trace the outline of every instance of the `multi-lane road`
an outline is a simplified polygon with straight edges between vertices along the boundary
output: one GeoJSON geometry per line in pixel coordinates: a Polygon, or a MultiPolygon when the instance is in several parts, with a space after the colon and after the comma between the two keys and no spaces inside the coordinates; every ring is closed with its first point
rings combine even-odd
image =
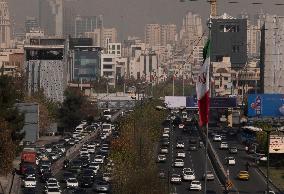
{"type": "MultiPolygon", "coordinates": [[[[164,169],[165,172],[167,172],[167,176],[171,176],[172,173],[176,173],[182,175],[182,168],[171,167],[176,157],[178,150],[184,150],[186,155],[184,159],[184,168],[191,168],[195,172],[196,180],[201,181],[202,185],[202,191],[189,191],[190,183],[189,181],[184,181],[180,184],[173,184],[169,183],[170,193],[176,193],[180,194],[187,193],[204,193],[204,182],[203,178],[204,172],[204,162],[207,161],[208,165],[208,170],[210,170],[214,173],[215,177],[214,181],[207,181],[207,190],[213,191],[217,194],[223,193],[223,187],[218,178],[216,174],[208,157],[205,160],[205,150],[203,146],[194,151],[188,151],[189,144],[189,140],[192,135],[180,129],[176,126],[177,127],[168,126],[171,128],[170,133],[170,138],[169,153],[167,154],[167,158],[166,163],[159,164],[161,169],[164,169]],[[182,149],[176,148],[177,139],[182,139],[186,146],[182,149]]],[[[195,133],[198,134],[198,132],[195,133]]]]}
{"type": "MultiPolygon", "coordinates": [[[[252,159],[249,155],[245,150],[245,146],[240,143],[237,133],[235,136],[231,136],[227,134],[223,134],[226,135],[226,139],[221,141],[229,143],[228,144],[230,148],[230,146],[235,146],[239,149],[237,154],[229,154],[229,153],[228,149],[220,149],[220,142],[214,142],[212,138],[209,139],[212,144],[227,172],[228,169],[229,171],[229,176],[234,186],[235,187],[231,190],[235,190],[231,193],[246,194],[263,194],[266,189],[266,180],[256,167],[250,166],[248,170],[250,177],[248,181],[244,181],[238,180],[238,175],[239,171],[243,170],[247,170],[247,162],[252,163],[252,159]],[[226,165],[226,161],[225,158],[229,156],[233,156],[234,157],[236,161],[236,165],[230,166],[226,165]]],[[[214,130],[217,131],[219,130],[214,130]]]]}

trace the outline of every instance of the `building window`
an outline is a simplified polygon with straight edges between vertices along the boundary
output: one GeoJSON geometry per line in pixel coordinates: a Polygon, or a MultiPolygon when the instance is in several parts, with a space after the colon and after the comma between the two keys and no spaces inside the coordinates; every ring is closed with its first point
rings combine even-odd
{"type": "Polygon", "coordinates": [[[106,69],[112,69],[113,67],[113,65],[103,65],[103,68],[106,69]]]}
{"type": "Polygon", "coordinates": [[[228,80],[228,77],[224,77],[224,80],[228,80]]]}
{"type": "Polygon", "coordinates": [[[113,59],[111,58],[104,58],[103,61],[106,62],[112,62],[113,59]]]}
{"type": "Polygon", "coordinates": [[[232,50],[233,53],[239,53],[240,51],[240,49],[238,45],[233,45],[232,50]]]}
{"type": "Polygon", "coordinates": [[[120,50],[120,45],[117,45],[117,50],[120,50]]]}
{"type": "Polygon", "coordinates": [[[112,45],[112,50],[115,50],[115,45],[112,45]]]}

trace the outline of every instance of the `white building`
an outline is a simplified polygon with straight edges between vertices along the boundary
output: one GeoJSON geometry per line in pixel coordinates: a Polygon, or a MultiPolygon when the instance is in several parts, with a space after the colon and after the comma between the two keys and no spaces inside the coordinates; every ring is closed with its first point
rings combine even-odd
{"type": "Polygon", "coordinates": [[[121,57],[122,52],[122,48],[121,43],[108,43],[107,48],[107,53],[109,54],[113,54],[117,57],[121,57]]]}
{"type": "Polygon", "coordinates": [[[93,45],[96,46],[106,48],[109,43],[114,43],[118,42],[118,37],[116,28],[100,28],[96,29],[92,32],[87,32],[85,33],[85,37],[92,38],[93,40],[93,45]]]}
{"type": "Polygon", "coordinates": [[[113,54],[101,54],[101,76],[107,79],[108,79],[108,81],[109,85],[114,86],[115,86],[116,82],[116,56],[113,54]]]}
{"type": "Polygon", "coordinates": [[[150,47],[153,46],[157,46],[161,45],[161,26],[158,24],[147,24],[145,27],[145,43],[150,45],[150,47]]]}
{"type": "Polygon", "coordinates": [[[231,66],[230,57],[223,57],[223,61],[221,62],[214,62],[212,63],[213,69],[213,74],[214,84],[212,89],[215,96],[228,96],[232,94],[232,87],[231,70],[231,66]]]}
{"type": "Polygon", "coordinates": [[[9,48],[11,43],[11,26],[9,14],[8,4],[6,0],[0,0],[0,36],[0,48],[9,48]]]}
{"type": "Polygon", "coordinates": [[[279,93],[284,94],[284,65],[283,61],[284,45],[284,27],[283,25],[284,21],[284,17],[277,16],[273,15],[267,15],[264,22],[263,31],[264,36],[262,36],[264,44],[261,48],[262,54],[260,64],[261,74],[261,78],[262,92],[265,93],[279,93]]]}

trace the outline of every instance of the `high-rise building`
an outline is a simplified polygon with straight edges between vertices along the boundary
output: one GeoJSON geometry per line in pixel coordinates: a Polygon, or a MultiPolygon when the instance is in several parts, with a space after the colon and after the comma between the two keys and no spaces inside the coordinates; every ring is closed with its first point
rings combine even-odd
{"type": "Polygon", "coordinates": [[[261,32],[261,47],[260,62],[261,92],[266,93],[279,93],[284,94],[284,65],[283,61],[284,43],[284,25],[283,27],[284,20],[284,16],[266,15],[263,26],[261,32]]]}
{"type": "Polygon", "coordinates": [[[260,29],[257,25],[249,24],[249,22],[248,21],[247,32],[247,45],[248,57],[251,58],[259,58],[260,50],[259,51],[260,45],[260,29]]]}
{"type": "Polygon", "coordinates": [[[75,37],[83,37],[86,32],[92,32],[96,29],[100,29],[103,28],[103,19],[102,15],[98,16],[81,16],[77,15],[75,19],[75,37]]]}
{"type": "Polygon", "coordinates": [[[9,13],[8,4],[6,0],[0,0],[0,47],[2,48],[6,48],[10,47],[11,35],[11,25],[9,13]]]}
{"type": "Polygon", "coordinates": [[[33,17],[27,16],[25,22],[25,32],[28,33],[29,33],[34,30],[38,28],[39,26],[37,21],[35,17],[33,17]]]}
{"type": "Polygon", "coordinates": [[[176,25],[174,24],[169,24],[165,25],[161,25],[161,45],[164,46],[168,44],[172,44],[176,41],[177,29],[176,25]]]}
{"type": "Polygon", "coordinates": [[[232,68],[240,68],[244,67],[247,62],[247,19],[237,19],[228,15],[226,13],[219,17],[212,19],[212,24],[211,37],[212,47],[211,58],[212,62],[219,62],[223,60],[223,57],[230,57],[232,68]]]}
{"type": "Polygon", "coordinates": [[[39,0],[39,25],[44,31],[46,35],[59,36],[60,38],[63,34],[63,0],[39,0]]]}
{"type": "Polygon", "coordinates": [[[93,45],[96,46],[100,47],[107,48],[108,43],[114,43],[118,42],[118,37],[116,28],[100,28],[96,29],[92,32],[87,32],[85,33],[85,37],[92,38],[93,40],[93,45]]]}
{"type": "Polygon", "coordinates": [[[201,46],[203,45],[203,41],[198,41],[202,36],[203,38],[203,32],[202,21],[201,16],[191,13],[193,12],[188,12],[184,17],[183,19],[182,26],[180,31],[180,35],[181,45],[186,46],[190,45],[190,48],[192,48],[192,46],[201,46]]]}
{"type": "Polygon", "coordinates": [[[63,10],[63,33],[65,37],[72,36],[74,36],[75,32],[75,18],[77,14],[76,11],[76,3],[78,2],[72,1],[64,1],[63,10]]]}
{"type": "Polygon", "coordinates": [[[145,42],[147,45],[148,43],[150,47],[153,46],[160,46],[161,44],[161,26],[158,24],[147,24],[145,28],[145,42]]]}

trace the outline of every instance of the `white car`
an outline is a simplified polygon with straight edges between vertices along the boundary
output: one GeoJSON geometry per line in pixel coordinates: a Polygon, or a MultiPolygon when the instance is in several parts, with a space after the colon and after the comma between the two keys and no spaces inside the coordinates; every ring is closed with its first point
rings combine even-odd
{"type": "Polygon", "coordinates": [[[236,163],[235,158],[233,157],[228,157],[227,160],[227,164],[230,165],[235,165],[236,163]]]}
{"type": "Polygon", "coordinates": [[[168,148],[167,147],[163,147],[160,149],[160,153],[165,154],[169,153],[168,152],[168,148]]]}
{"type": "Polygon", "coordinates": [[[196,190],[201,191],[202,189],[202,187],[200,181],[197,181],[195,180],[191,182],[190,186],[190,190],[196,190]]]}
{"type": "Polygon", "coordinates": [[[214,141],[221,141],[222,140],[221,135],[214,135],[213,140],[214,141]]]}
{"type": "Polygon", "coordinates": [[[104,157],[101,155],[96,155],[94,159],[95,164],[96,163],[103,164],[104,162],[104,157]]]}
{"type": "Polygon", "coordinates": [[[170,138],[169,137],[169,133],[163,133],[162,137],[170,138]]]}
{"type": "Polygon", "coordinates": [[[58,181],[54,178],[49,178],[46,183],[46,187],[49,188],[57,188],[55,187],[59,188],[60,187],[58,181]]]}
{"type": "Polygon", "coordinates": [[[186,153],[182,151],[178,151],[177,154],[177,158],[185,158],[186,157],[186,153]]]}
{"type": "Polygon", "coordinates": [[[49,188],[45,190],[45,193],[48,194],[60,194],[63,192],[58,188],[49,188]]]}
{"type": "Polygon", "coordinates": [[[82,148],[80,151],[80,155],[84,154],[88,154],[89,152],[88,153],[88,148],[82,148]]]}
{"type": "Polygon", "coordinates": [[[173,164],[174,167],[184,167],[184,163],[183,159],[176,159],[173,164]]]}
{"type": "Polygon", "coordinates": [[[88,146],[87,150],[88,148],[88,153],[92,154],[95,153],[95,147],[91,146],[88,146]]]}
{"type": "Polygon", "coordinates": [[[170,128],[166,127],[164,129],[164,133],[170,133],[170,128]]]}
{"type": "Polygon", "coordinates": [[[97,174],[100,167],[98,163],[91,162],[93,163],[90,163],[88,168],[93,170],[94,174],[97,174]]]}
{"type": "Polygon", "coordinates": [[[72,137],[75,138],[79,136],[81,134],[79,132],[75,131],[74,133],[73,131],[72,137]]]}
{"type": "Polygon", "coordinates": [[[182,117],[183,119],[187,119],[188,118],[187,113],[188,112],[182,112],[182,117]]]}
{"type": "Polygon", "coordinates": [[[180,184],[182,179],[181,180],[181,176],[177,174],[172,174],[171,179],[171,183],[176,184],[180,184]]]}
{"type": "Polygon", "coordinates": [[[183,173],[183,180],[188,181],[196,180],[195,179],[196,177],[194,172],[190,170],[184,170],[183,173]]]}
{"type": "Polygon", "coordinates": [[[66,185],[67,183],[67,188],[77,188],[79,186],[78,182],[76,178],[69,178],[68,180],[67,178],[66,185]]]}
{"type": "Polygon", "coordinates": [[[184,128],[184,124],[179,124],[179,129],[183,129],[184,128]]]}
{"type": "Polygon", "coordinates": [[[159,154],[157,158],[157,162],[165,162],[166,160],[166,155],[164,154],[159,154]]]}
{"type": "Polygon", "coordinates": [[[184,148],[184,143],[182,142],[177,142],[176,147],[177,148],[184,148]]]}
{"type": "Polygon", "coordinates": [[[229,147],[227,142],[221,142],[220,147],[220,149],[228,149],[228,147],[229,147]]]}
{"type": "Polygon", "coordinates": [[[36,182],[37,184],[36,178],[32,176],[27,177],[24,181],[24,187],[27,188],[32,188],[36,187],[36,182]]]}

